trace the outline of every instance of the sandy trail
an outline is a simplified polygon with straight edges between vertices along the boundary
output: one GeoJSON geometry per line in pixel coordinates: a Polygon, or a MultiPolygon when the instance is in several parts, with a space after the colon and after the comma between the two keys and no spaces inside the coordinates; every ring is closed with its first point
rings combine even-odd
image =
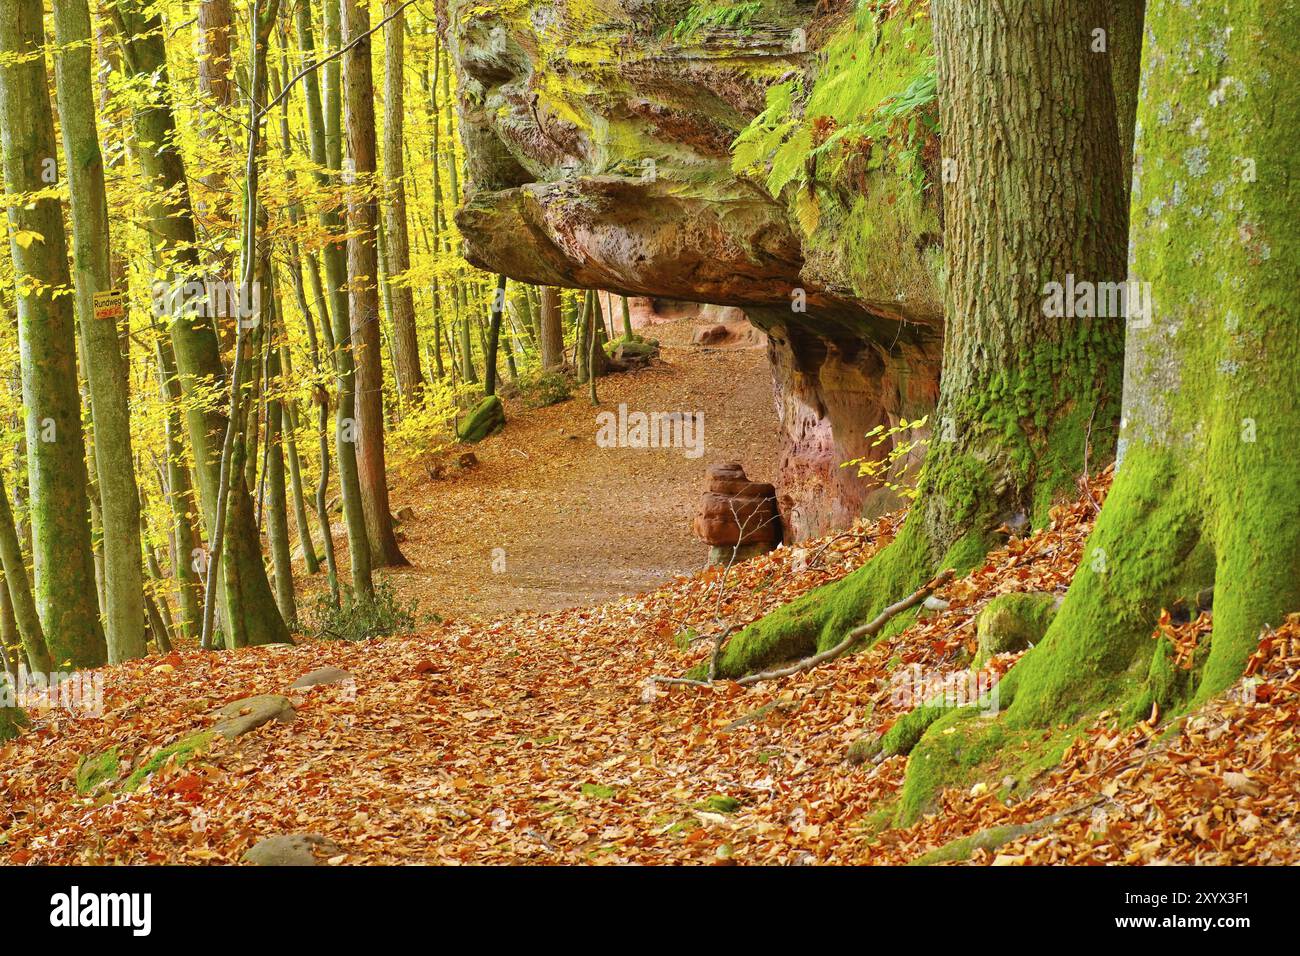
{"type": "MultiPolygon", "coordinates": [[[[648,333],[662,341],[662,362],[644,370],[610,376],[599,381],[600,408],[592,408],[584,390],[559,405],[535,410],[507,398],[508,428],[472,448],[480,464],[467,472],[452,468],[436,482],[414,467],[392,483],[392,509],[413,508],[416,516],[401,529],[411,567],[385,572],[403,595],[418,598],[422,610],[449,617],[490,619],[520,611],[550,611],[635,594],[702,566],[708,549],[691,534],[690,523],[711,463],[738,459],[755,481],[776,479],[778,426],[769,367],[763,347],[705,349],[690,344],[694,320],[682,317],[655,326],[648,333]],[[703,413],[703,454],[691,458],[683,448],[598,447],[598,413],[617,412],[621,403],[630,411],[703,413]]],[[[337,548],[346,554],[341,525],[335,524],[337,548]]]]}

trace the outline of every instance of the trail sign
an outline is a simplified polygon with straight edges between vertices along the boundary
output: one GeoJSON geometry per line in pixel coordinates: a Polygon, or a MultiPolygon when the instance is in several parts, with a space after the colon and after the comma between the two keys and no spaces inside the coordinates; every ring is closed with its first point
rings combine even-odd
{"type": "Polygon", "coordinates": [[[93,294],[93,312],[94,318],[104,320],[122,318],[126,313],[126,302],[124,293],[117,290],[102,291],[93,294]]]}

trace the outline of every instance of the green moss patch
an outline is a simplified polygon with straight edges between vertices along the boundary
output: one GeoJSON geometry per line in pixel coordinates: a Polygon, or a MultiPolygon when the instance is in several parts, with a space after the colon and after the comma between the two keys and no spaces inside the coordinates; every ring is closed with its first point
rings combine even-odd
{"type": "Polygon", "coordinates": [[[213,731],[202,731],[183,738],[157,751],[146,761],[134,770],[122,786],[122,791],[128,793],[133,792],[150,776],[170,763],[182,766],[200,754],[207,750],[212,740],[219,735],[213,731]]]}
{"type": "Polygon", "coordinates": [[[84,795],[96,790],[102,785],[116,779],[120,771],[121,760],[118,748],[115,746],[96,754],[83,756],[79,761],[74,772],[74,781],[77,792],[84,795]]]}

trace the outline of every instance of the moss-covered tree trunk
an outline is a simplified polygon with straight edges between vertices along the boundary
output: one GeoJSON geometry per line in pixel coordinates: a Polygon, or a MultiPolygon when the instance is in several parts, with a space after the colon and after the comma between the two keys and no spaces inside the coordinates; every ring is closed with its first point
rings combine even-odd
{"type": "Polygon", "coordinates": [[[1072,491],[1089,453],[1094,470],[1107,459],[1114,442],[1121,390],[1123,317],[1058,316],[1045,306],[1048,284],[1118,282],[1124,277],[1123,184],[1109,61],[1091,51],[1092,29],[1108,24],[1106,1],[1020,0],[1005,3],[937,0],[933,8],[938,59],[945,183],[946,328],[941,389],[917,501],[895,541],[864,567],[836,584],[819,589],[750,626],[728,644],[718,671],[726,677],[835,645],[850,628],[910,593],[943,565],[967,571],[997,542],[1000,525],[1042,525],[1052,504],[1072,491]]]}
{"type": "Polygon", "coordinates": [[[1127,702],[1130,715],[1144,717],[1219,693],[1239,678],[1264,629],[1300,607],[1300,416],[1295,371],[1300,365],[1300,316],[1294,292],[1300,285],[1300,163],[1295,152],[1294,121],[1300,110],[1293,69],[1300,53],[1300,8],[1287,0],[1269,0],[1234,9],[1152,0],[1148,7],[1132,218],[1132,275],[1150,286],[1154,308],[1149,321],[1129,322],[1120,466],[1064,605],[1044,640],[1002,683],[1013,726],[1058,721],[1094,707],[1127,702]],[[1190,671],[1177,669],[1165,641],[1150,640],[1161,608],[1213,586],[1213,634],[1190,671]]]}
{"type": "Polygon", "coordinates": [[[93,423],[93,446],[103,531],[104,623],[110,663],[145,655],[143,579],[139,497],[130,431],[127,357],[123,353],[116,316],[95,314],[94,294],[113,290],[104,167],[99,142],[91,80],[90,14],[86,0],[55,0],[54,23],[59,50],[56,56],[58,103],[71,200],[77,314],[93,423]]]}
{"type": "MultiPolygon", "coordinates": [[[[9,206],[10,245],[18,291],[19,346],[26,427],[36,601],[54,666],[92,667],[104,663],[107,653],[98,604],[88,514],[88,481],[78,387],[73,304],[62,213],[58,199],[49,195],[9,206]]],[[[57,150],[44,53],[43,4],[38,0],[12,0],[0,5],[0,52],[7,58],[0,70],[0,132],[6,193],[15,197],[46,190],[57,180],[57,150]]]]}
{"type": "Polygon", "coordinates": [[[372,562],[379,567],[408,564],[398,545],[390,508],[384,439],[383,370],[379,300],[377,240],[378,215],[375,178],[377,153],[369,13],[357,0],[343,0],[346,92],[346,122],[350,155],[358,182],[349,199],[347,252],[350,323],[357,364],[357,464],[363,509],[372,562]]]}
{"type": "MultiPolygon", "coordinates": [[[[197,251],[195,224],[183,160],[176,146],[178,133],[170,95],[161,17],[155,10],[145,17],[140,0],[121,0],[109,9],[122,38],[125,70],[150,89],[151,101],[135,110],[134,123],[138,143],[148,145],[136,153],[151,190],[151,225],[170,275],[181,282],[195,279],[204,273],[197,251]]],[[[170,332],[181,386],[202,505],[208,528],[215,529],[221,457],[228,416],[218,408],[204,408],[199,396],[225,392],[226,374],[222,364],[216,327],[211,317],[188,315],[180,308],[170,316],[170,332]]],[[[277,608],[263,561],[252,501],[240,469],[231,473],[227,531],[222,551],[222,626],[228,646],[292,641],[277,608]]]]}

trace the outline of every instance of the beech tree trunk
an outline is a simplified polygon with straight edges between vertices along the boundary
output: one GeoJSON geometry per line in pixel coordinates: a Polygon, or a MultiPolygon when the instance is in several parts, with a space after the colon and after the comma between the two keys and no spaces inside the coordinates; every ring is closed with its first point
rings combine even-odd
{"type": "MultiPolygon", "coordinates": [[[[198,62],[198,85],[201,96],[199,111],[199,134],[209,158],[205,174],[198,178],[199,188],[195,212],[209,233],[225,236],[233,226],[226,161],[235,151],[234,141],[227,131],[230,116],[235,107],[235,88],[231,79],[233,26],[231,0],[200,0],[197,13],[200,48],[198,62]]],[[[213,273],[208,281],[227,278],[230,271],[231,257],[217,242],[208,244],[205,256],[213,273]]]]}
{"type": "Polygon", "coordinates": [[[86,0],[55,0],[54,11],[58,104],[70,190],[77,315],[93,420],[94,463],[97,473],[103,533],[104,569],[104,622],[109,662],[119,662],[146,654],[140,508],[130,430],[127,362],[116,316],[96,316],[94,293],[113,291],[107,199],[91,81],[90,16],[86,0]]]}
{"type": "MultiPolygon", "coordinates": [[[[153,91],[153,101],[135,111],[136,140],[153,145],[136,153],[151,192],[151,222],[172,281],[194,280],[204,272],[196,250],[195,226],[183,160],[175,145],[177,133],[170,97],[162,24],[158,12],[143,16],[140,0],[119,0],[109,10],[122,37],[125,69],[153,91]]],[[[229,490],[229,510],[222,564],[228,567],[222,581],[223,630],[228,647],[291,641],[287,627],[278,612],[263,561],[251,496],[240,471],[233,472],[229,490]]],[[[218,408],[204,409],[196,394],[228,391],[214,321],[177,314],[170,316],[170,332],[182,390],[187,405],[186,416],[204,513],[211,540],[216,521],[221,451],[227,426],[227,414],[218,408]]]]}
{"type": "Polygon", "coordinates": [[[563,320],[559,290],[553,287],[544,287],[542,291],[541,306],[541,364],[544,369],[553,369],[563,366],[565,361],[565,353],[563,331],[563,320]]]}
{"type": "Polygon", "coordinates": [[[1176,0],[1149,0],[1131,237],[1133,279],[1150,284],[1154,309],[1149,321],[1129,322],[1120,463],[1114,483],[1063,605],[1044,640],[1007,677],[1008,721],[1015,726],[1053,722],[1091,708],[1121,704],[1134,718],[1166,713],[1219,694],[1240,677],[1264,630],[1300,607],[1300,475],[1294,465],[1300,417],[1294,372],[1300,361],[1300,312],[1294,294],[1300,283],[1300,164],[1294,148],[1294,117],[1300,114],[1300,96],[1289,68],[1300,54],[1300,10],[1285,0],[1268,0],[1243,8],[1188,6],[1176,0]],[[1179,668],[1167,639],[1150,640],[1160,610],[1213,587],[1213,631],[1208,654],[1197,654],[1191,671],[1179,668]],[[1125,675],[1145,668],[1148,680],[1126,700],[1115,695],[1125,675]]]}
{"type": "MultiPolygon", "coordinates": [[[[329,290],[329,309],[335,342],[334,363],[336,372],[337,404],[335,419],[335,448],[338,465],[340,493],[349,548],[352,591],[362,597],[372,594],[372,558],[361,494],[357,455],[357,421],[355,351],[350,321],[346,245],[341,238],[327,243],[324,252],[326,279],[329,290]]],[[[331,174],[322,180],[337,184],[342,168],[342,110],[339,59],[324,64],[324,105],[313,94],[313,84],[308,82],[306,101],[312,159],[331,174]]],[[[333,51],[342,47],[341,0],[324,0],[324,42],[327,49],[333,51]]],[[[297,19],[300,41],[309,64],[315,60],[309,7],[300,4],[297,19]]],[[[337,209],[322,209],[321,224],[333,237],[342,237],[345,227],[337,209]]]]}
{"type": "MultiPolygon", "coordinates": [[[[62,213],[58,199],[48,196],[9,207],[10,245],[18,291],[19,342],[26,431],[36,602],[54,667],[93,667],[105,662],[107,650],[98,607],[88,512],[88,481],[78,388],[73,299],[63,291],[72,289],[62,213]]],[[[57,173],[57,150],[44,53],[43,3],[39,0],[9,0],[0,6],[0,52],[9,59],[0,69],[0,136],[6,192],[19,196],[50,188],[49,172],[57,173]]]]}
{"type": "Polygon", "coordinates": [[[284,384],[281,380],[280,347],[277,338],[280,322],[277,314],[274,327],[268,329],[268,399],[266,428],[267,460],[265,479],[267,486],[266,525],[273,562],[276,600],[282,617],[292,626],[297,622],[288,521],[288,505],[285,480],[286,476],[284,448],[285,411],[282,399],[284,384]]]}
{"type": "Polygon", "coordinates": [[[489,332],[485,363],[485,396],[495,395],[497,380],[497,353],[500,340],[502,317],[504,312],[507,277],[499,274],[492,303],[489,332]]]}

